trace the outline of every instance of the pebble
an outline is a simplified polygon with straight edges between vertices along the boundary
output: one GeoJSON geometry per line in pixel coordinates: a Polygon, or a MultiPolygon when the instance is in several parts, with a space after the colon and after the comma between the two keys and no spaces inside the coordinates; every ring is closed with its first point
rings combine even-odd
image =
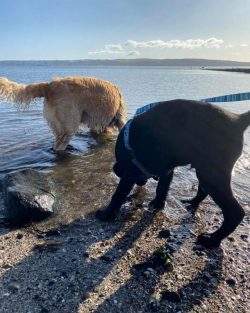
{"type": "Polygon", "coordinates": [[[17,282],[11,282],[8,286],[8,288],[10,291],[17,292],[20,288],[20,284],[17,282]]]}
{"type": "Polygon", "coordinates": [[[162,293],[162,299],[165,300],[169,301],[170,302],[177,303],[181,302],[181,298],[179,294],[176,292],[166,291],[162,293]]]}
{"type": "Polygon", "coordinates": [[[146,270],[152,273],[153,271],[154,273],[154,269],[152,268],[147,268],[146,270]]]}
{"type": "Polygon", "coordinates": [[[100,257],[100,259],[108,263],[112,262],[113,260],[113,258],[109,256],[105,255],[104,255],[100,257]]]}
{"type": "Polygon", "coordinates": [[[231,278],[227,278],[229,279],[226,279],[226,283],[230,286],[232,287],[236,285],[236,283],[235,279],[231,278]]]}
{"type": "Polygon", "coordinates": [[[83,294],[82,299],[83,300],[85,300],[89,298],[91,294],[90,292],[87,292],[83,294]]]}
{"type": "Polygon", "coordinates": [[[126,252],[131,256],[133,255],[133,254],[131,250],[130,249],[126,252]]]}
{"type": "Polygon", "coordinates": [[[166,238],[170,237],[171,233],[169,230],[161,230],[159,233],[158,237],[161,238],[166,238]]]}
{"type": "Polygon", "coordinates": [[[241,234],[240,237],[243,241],[247,241],[248,239],[248,235],[244,234],[241,234]]]}
{"type": "Polygon", "coordinates": [[[151,272],[150,272],[146,270],[146,272],[145,270],[143,274],[147,277],[149,277],[151,274],[151,272]]]}
{"type": "Polygon", "coordinates": [[[23,234],[19,233],[18,233],[16,237],[16,239],[22,239],[23,238],[23,234]]]}

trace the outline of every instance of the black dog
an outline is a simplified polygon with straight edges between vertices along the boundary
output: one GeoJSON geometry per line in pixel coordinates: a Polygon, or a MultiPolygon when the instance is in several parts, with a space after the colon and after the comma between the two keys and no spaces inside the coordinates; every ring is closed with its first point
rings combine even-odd
{"type": "Polygon", "coordinates": [[[118,137],[116,144],[116,158],[117,162],[114,167],[114,171],[121,179],[109,205],[104,209],[97,212],[98,219],[106,220],[114,218],[120,207],[135,184],[142,185],[146,183],[148,177],[134,164],[133,157],[148,171],[159,178],[155,199],[150,203],[154,208],[159,209],[164,207],[166,197],[175,167],[190,164],[195,169],[199,183],[198,195],[189,203],[197,208],[200,203],[209,194],[222,210],[224,218],[222,225],[218,230],[211,234],[201,234],[198,238],[198,242],[206,247],[215,247],[239,225],[245,215],[244,211],[235,198],[231,189],[231,174],[235,163],[241,154],[243,146],[243,132],[250,124],[250,112],[239,115],[228,112],[210,104],[206,104],[195,101],[183,100],[160,102],[154,107],[133,119],[129,130],[129,143],[134,152],[134,157],[124,145],[124,127],[118,137]]]}

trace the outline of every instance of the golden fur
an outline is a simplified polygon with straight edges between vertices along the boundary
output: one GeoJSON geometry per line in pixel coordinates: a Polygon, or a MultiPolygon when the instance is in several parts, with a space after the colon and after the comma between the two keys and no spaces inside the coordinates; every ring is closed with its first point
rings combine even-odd
{"type": "Polygon", "coordinates": [[[53,148],[57,151],[65,149],[72,136],[76,133],[81,123],[85,124],[92,130],[96,132],[101,132],[106,131],[111,127],[116,127],[120,130],[123,126],[125,122],[125,105],[124,100],[118,88],[110,82],[93,78],[83,77],[77,77],[55,78],[49,83],[35,83],[27,85],[23,84],[19,84],[0,77],[0,99],[9,101],[14,103],[21,107],[23,105],[28,106],[30,102],[37,98],[44,97],[44,116],[48,123],[56,138],[56,142],[53,148]]]}

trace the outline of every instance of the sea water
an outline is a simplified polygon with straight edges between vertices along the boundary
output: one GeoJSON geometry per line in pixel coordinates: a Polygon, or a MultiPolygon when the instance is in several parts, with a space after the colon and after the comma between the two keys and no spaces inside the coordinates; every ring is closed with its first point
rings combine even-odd
{"type": "MultiPolygon", "coordinates": [[[[77,75],[98,78],[108,80],[119,86],[126,101],[128,118],[132,117],[138,107],[154,102],[179,98],[186,99],[197,99],[233,93],[250,91],[250,74],[204,70],[199,68],[131,66],[124,67],[114,66],[76,66],[66,65],[62,66],[42,65],[34,65],[26,64],[0,64],[0,75],[17,82],[27,84],[35,82],[49,82],[55,77],[73,76],[77,75]]],[[[0,102],[0,182],[8,172],[28,168],[36,168],[40,169],[58,166],[56,156],[51,149],[54,138],[43,117],[43,106],[42,99],[30,106],[29,110],[22,111],[8,102],[0,102]]],[[[250,201],[250,126],[245,133],[245,137],[243,154],[236,164],[233,176],[233,186],[237,197],[243,205],[249,205],[250,201]]],[[[69,142],[73,148],[70,154],[81,159],[95,142],[85,128],[69,142]]],[[[250,110],[250,101],[244,101],[218,104],[231,112],[240,113],[250,110]]],[[[181,179],[185,181],[189,179],[188,173],[183,171],[181,179]]]]}

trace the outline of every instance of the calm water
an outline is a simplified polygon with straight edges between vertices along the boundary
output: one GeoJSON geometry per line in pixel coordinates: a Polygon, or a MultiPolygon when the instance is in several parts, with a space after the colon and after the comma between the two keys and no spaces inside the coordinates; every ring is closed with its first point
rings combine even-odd
{"type": "MultiPolygon", "coordinates": [[[[186,68],[152,67],[106,67],[56,66],[0,65],[0,76],[4,76],[11,80],[23,83],[49,81],[56,76],[67,76],[76,75],[97,77],[111,81],[119,86],[126,100],[128,116],[132,116],[138,107],[151,102],[177,98],[196,99],[231,93],[250,91],[250,75],[238,73],[220,72],[186,68]]],[[[56,156],[51,150],[54,139],[42,116],[42,100],[30,107],[29,111],[18,111],[12,104],[0,102],[0,181],[6,173],[13,170],[33,167],[38,168],[58,166],[56,156]]],[[[250,199],[250,126],[245,134],[245,143],[243,155],[235,167],[233,182],[238,197],[245,205],[249,205],[250,199]]],[[[69,142],[75,148],[71,154],[80,158],[95,141],[87,133],[84,129],[69,142]]],[[[225,104],[221,105],[232,112],[240,113],[250,110],[250,101],[225,104]]],[[[186,177],[184,172],[182,179],[186,177]]]]}

